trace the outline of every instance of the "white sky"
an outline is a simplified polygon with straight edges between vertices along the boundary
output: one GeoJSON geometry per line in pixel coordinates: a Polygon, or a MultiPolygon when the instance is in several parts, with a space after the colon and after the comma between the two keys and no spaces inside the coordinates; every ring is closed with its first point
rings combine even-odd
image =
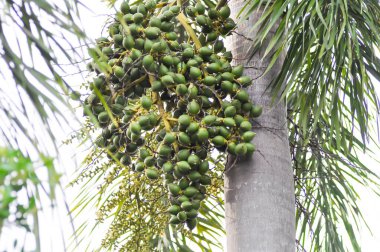
{"type": "MultiPolygon", "coordinates": [[[[380,209],[380,198],[375,195],[369,190],[365,188],[360,188],[359,190],[361,197],[360,207],[364,216],[372,230],[373,236],[364,228],[361,234],[361,239],[360,243],[364,252],[378,252],[380,249],[380,221],[379,217],[380,209]]],[[[61,226],[66,237],[72,232],[67,218],[64,209],[59,209],[60,216],[47,216],[52,214],[43,215],[45,223],[41,227],[44,237],[51,237],[49,241],[43,241],[43,251],[51,251],[58,252],[63,251],[62,235],[57,230],[57,225],[61,226]]],[[[105,3],[98,0],[84,1],[88,6],[91,11],[82,8],[81,17],[85,31],[90,38],[96,38],[100,36],[100,30],[104,25],[108,13],[113,13],[106,7],[105,3]]],[[[69,178],[65,178],[66,183],[74,177],[71,176],[77,168],[84,153],[81,151],[78,156],[78,149],[72,146],[64,146],[60,147],[60,157],[69,178]]],[[[7,252],[12,251],[7,242],[7,236],[12,236],[18,230],[9,230],[9,232],[3,236],[0,242],[0,251],[6,250],[7,252]]],[[[78,192],[80,187],[66,189],[66,194],[69,204],[78,192]]],[[[93,244],[98,243],[103,230],[98,230],[92,238],[93,244]]],[[[80,84],[84,81],[80,75],[76,75],[69,78],[72,82],[80,84]]],[[[368,159],[368,157],[363,156],[363,160],[368,162],[369,166],[378,171],[377,164],[368,159]]],[[[66,132],[60,132],[57,136],[63,141],[71,131],[69,128],[66,132]]],[[[95,218],[94,213],[86,213],[82,218],[95,218]]],[[[31,242],[30,249],[34,246],[31,242]]]]}

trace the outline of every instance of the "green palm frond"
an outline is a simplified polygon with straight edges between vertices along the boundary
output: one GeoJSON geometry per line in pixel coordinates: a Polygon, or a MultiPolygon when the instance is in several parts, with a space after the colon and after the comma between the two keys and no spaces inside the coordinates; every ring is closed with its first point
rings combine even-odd
{"type": "Polygon", "coordinates": [[[371,134],[379,107],[379,98],[373,82],[380,80],[380,60],[377,52],[380,44],[379,30],[380,10],[379,2],[374,0],[356,1],[294,1],[247,1],[240,14],[245,18],[259,8],[265,9],[255,28],[259,29],[252,45],[252,55],[260,47],[266,45],[266,57],[271,57],[273,64],[283,52],[286,57],[279,76],[270,85],[275,94],[281,92],[288,102],[288,113],[291,149],[295,180],[297,202],[298,238],[299,244],[312,251],[345,251],[350,250],[361,251],[357,240],[358,224],[363,218],[357,203],[358,199],[357,186],[363,185],[379,191],[379,179],[374,172],[360,160],[360,154],[366,151],[369,156],[372,151],[367,148],[368,141],[373,141],[371,134]],[[267,42],[268,33],[274,29],[274,36],[267,42]],[[348,237],[352,244],[347,244],[344,236],[348,237]],[[339,232],[342,224],[346,233],[339,232]]]}
{"type": "Polygon", "coordinates": [[[63,94],[69,95],[72,90],[62,77],[64,71],[60,64],[67,63],[74,64],[81,56],[73,46],[72,39],[84,39],[84,34],[76,24],[78,20],[78,0],[62,0],[54,2],[44,0],[32,1],[10,1],[1,0],[2,11],[0,21],[0,41],[2,45],[0,52],[1,56],[0,60],[2,80],[7,85],[2,85],[0,90],[3,99],[0,104],[0,116],[4,122],[0,128],[1,138],[11,146],[16,147],[27,140],[31,146],[36,146],[38,151],[49,149],[44,145],[54,143],[54,138],[49,119],[66,119],[61,110],[67,108],[67,100],[63,94]],[[41,131],[42,129],[48,137],[41,141],[34,131],[41,131]],[[36,123],[37,116],[41,122],[36,123]]]}

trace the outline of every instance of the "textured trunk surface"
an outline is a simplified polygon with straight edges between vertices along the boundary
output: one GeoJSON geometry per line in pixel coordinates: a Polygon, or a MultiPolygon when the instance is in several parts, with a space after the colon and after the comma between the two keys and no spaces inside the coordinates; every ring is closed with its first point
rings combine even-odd
{"type": "MultiPolygon", "coordinates": [[[[257,151],[253,155],[252,159],[240,161],[234,166],[227,168],[225,179],[226,222],[227,238],[227,252],[262,252],[266,251],[275,252],[295,252],[295,210],[293,176],[290,157],[286,119],[286,111],[284,102],[272,102],[271,94],[265,91],[272,79],[280,70],[282,62],[277,62],[272,71],[263,77],[259,78],[268,64],[268,60],[261,60],[264,52],[257,53],[250,62],[246,61],[251,42],[244,37],[252,38],[256,35],[252,28],[260,14],[255,12],[249,20],[239,24],[237,32],[243,36],[234,34],[227,42],[234,55],[234,64],[246,64],[245,75],[249,75],[254,79],[254,83],[248,90],[252,100],[256,103],[263,106],[263,114],[253,124],[254,130],[257,134],[253,142],[256,146],[257,151]]],[[[234,19],[243,5],[243,0],[232,0],[229,4],[234,19]]]]}

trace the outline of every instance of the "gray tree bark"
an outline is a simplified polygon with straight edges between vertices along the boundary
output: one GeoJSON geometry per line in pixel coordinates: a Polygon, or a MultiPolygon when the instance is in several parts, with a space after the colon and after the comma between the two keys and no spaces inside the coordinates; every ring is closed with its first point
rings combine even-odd
{"type": "MultiPolygon", "coordinates": [[[[295,204],[294,185],[289,146],[286,119],[286,107],[284,102],[277,100],[273,102],[271,93],[266,90],[270,82],[280,71],[283,60],[278,61],[270,72],[264,76],[260,77],[269,63],[268,59],[262,59],[264,51],[259,51],[248,63],[249,51],[252,41],[246,38],[253,38],[256,32],[251,30],[262,12],[255,12],[249,20],[239,23],[237,31],[238,35],[234,34],[227,42],[234,55],[234,64],[245,64],[245,74],[253,78],[255,83],[247,90],[253,102],[263,106],[263,114],[253,122],[253,129],[257,134],[253,142],[256,146],[256,150],[252,158],[238,161],[234,166],[228,167],[225,176],[225,205],[227,240],[227,252],[262,252],[266,251],[273,252],[295,252],[295,204]]],[[[233,0],[228,4],[231,8],[231,15],[234,19],[244,4],[244,0],[233,0]]]]}

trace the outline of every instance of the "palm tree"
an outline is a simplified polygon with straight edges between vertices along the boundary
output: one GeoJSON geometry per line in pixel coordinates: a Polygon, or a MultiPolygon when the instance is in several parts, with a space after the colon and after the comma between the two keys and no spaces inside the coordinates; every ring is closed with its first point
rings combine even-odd
{"type": "Polygon", "coordinates": [[[362,217],[357,201],[359,197],[356,190],[357,185],[368,186],[378,191],[378,176],[359,159],[359,152],[373,153],[367,146],[368,141],[376,141],[370,133],[379,110],[379,100],[373,81],[379,81],[380,62],[377,52],[380,41],[378,25],[380,12],[379,1],[318,1],[230,1],[232,12],[243,18],[231,44],[237,55],[244,56],[246,51],[250,51],[246,65],[252,77],[264,75],[251,90],[251,99],[264,104],[265,117],[257,122],[258,137],[256,141],[258,149],[252,160],[240,162],[226,174],[226,211],[228,251],[281,251],[293,251],[295,242],[301,250],[306,249],[314,251],[360,251],[360,246],[357,240],[358,222],[362,217]],[[293,236],[293,212],[290,204],[294,203],[293,181],[295,189],[297,237],[293,236]],[[294,181],[289,172],[290,160],[293,167],[294,181]],[[345,235],[339,231],[339,225],[344,225],[345,235]],[[288,129],[289,142],[283,137],[288,129]],[[267,91],[272,89],[272,103],[267,91]],[[345,242],[344,236],[349,237],[350,245],[345,242]],[[290,142],[290,153],[285,153],[290,142]],[[286,100],[287,114],[283,107],[286,100]],[[306,240],[311,236],[311,242],[306,240]]]}
{"type": "MultiPolygon", "coordinates": [[[[283,62],[283,56],[268,70],[270,58],[264,58],[265,50],[265,43],[252,57],[246,53],[251,47],[257,31],[252,29],[262,14],[262,11],[257,11],[246,21],[240,22],[234,34],[228,42],[234,56],[234,64],[245,64],[245,73],[255,80],[253,85],[249,89],[249,93],[253,102],[263,106],[263,113],[253,124],[254,129],[257,134],[254,141],[257,149],[252,158],[230,162],[225,173],[225,213],[227,240],[227,251],[294,251],[295,223],[295,208],[293,175],[289,150],[288,131],[286,113],[286,103],[280,99],[280,95],[274,96],[268,90],[268,85],[280,72],[283,62]],[[269,72],[262,76],[265,71],[269,72]]],[[[240,10],[245,5],[244,1],[230,1],[231,16],[237,16],[240,10]]],[[[270,34],[264,43],[270,39],[270,34]]]]}
{"type": "MultiPolygon", "coordinates": [[[[227,242],[227,251],[294,251],[295,244],[299,250],[332,251],[361,250],[357,241],[358,223],[362,218],[357,202],[359,196],[356,191],[356,185],[368,186],[378,191],[378,176],[359,159],[360,152],[373,153],[368,147],[368,141],[374,141],[372,133],[375,116],[379,109],[379,101],[372,80],[379,80],[380,61],[376,52],[380,45],[378,22],[380,14],[380,7],[378,1],[308,1],[304,0],[264,1],[246,1],[232,1],[228,3],[239,26],[229,41],[235,58],[234,63],[245,63],[246,71],[254,80],[254,84],[249,90],[252,100],[263,106],[263,116],[254,122],[256,151],[252,159],[229,160],[225,176],[225,187],[227,242]],[[345,234],[338,228],[343,225],[345,234]],[[350,244],[346,242],[345,236],[349,237],[350,244]]],[[[218,235],[224,231],[220,223],[220,198],[210,199],[204,210],[197,232],[193,235],[167,228],[163,236],[152,236],[152,243],[166,250],[177,248],[190,250],[189,240],[194,241],[201,249],[208,250],[212,244],[218,244],[218,235]]],[[[84,193],[75,208],[88,205],[96,196],[91,183],[86,183],[89,195],[84,193]]],[[[131,236],[138,240],[140,232],[151,232],[150,226],[141,226],[140,220],[127,219],[128,226],[139,224],[139,231],[132,232],[131,236]]],[[[223,7],[228,1],[203,1],[207,8],[223,7]]],[[[91,165],[99,153],[95,150],[86,162],[91,165]]],[[[110,232],[125,227],[116,219],[115,223],[110,232]]],[[[143,217],[147,220],[160,217],[154,211],[143,217]]],[[[102,192],[99,201],[112,195],[102,192]]],[[[182,3],[188,6],[195,5],[195,0],[182,3]]],[[[106,164],[94,167],[104,172],[106,164]]],[[[87,177],[97,173],[88,169],[87,177]]],[[[102,174],[89,178],[97,181],[102,174]]],[[[101,208],[111,206],[98,203],[101,208]]],[[[113,241],[105,241],[112,247],[113,241]]]]}

